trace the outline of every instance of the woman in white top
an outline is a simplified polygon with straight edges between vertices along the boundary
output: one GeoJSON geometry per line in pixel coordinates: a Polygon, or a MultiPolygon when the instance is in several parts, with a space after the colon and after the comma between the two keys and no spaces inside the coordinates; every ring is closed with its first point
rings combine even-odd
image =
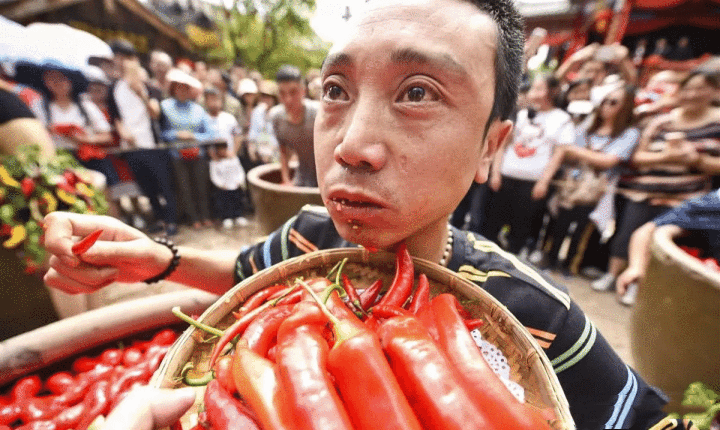
{"type": "Polygon", "coordinates": [[[108,187],[113,186],[120,181],[112,163],[98,147],[112,144],[112,128],[98,107],[89,100],[80,99],[77,89],[74,90],[71,80],[60,70],[51,69],[44,72],[41,78],[48,97],[45,105],[47,124],[57,148],[71,150],[81,164],[90,169],[98,171],[105,175],[108,187]]]}
{"type": "Polygon", "coordinates": [[[540,228],[545,208],[545,200],[535,200],[530,196],[535,183],[542,175],[551,158],[554,146],[570,144],[575,141],[575,127],[570,116],[556,105],[559,88],[557,80],[549,75],[539,75],[534,80],[527,96],[529,107],[518,112],[513,136],[505,151],[499,151],[493,163],[489,186],[492,191],[486,210],[486,217],[481,233],[491,240],[497,240],[500,231],[504,225],[509,224],[510,228],[507,247],[510,252],[518,253],[524,245],[531,245],[540,228]]]}

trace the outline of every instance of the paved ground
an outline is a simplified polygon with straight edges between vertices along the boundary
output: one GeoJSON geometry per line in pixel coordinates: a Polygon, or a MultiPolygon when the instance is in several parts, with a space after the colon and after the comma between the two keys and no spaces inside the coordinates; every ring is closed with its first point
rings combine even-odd
{"type": "MultiPolygon", "coordinates": [[[[597,293],[591,290],[588,280],[581,278],[565,277],[559,274],[551,274],[557,282],[564,284],[568,287],[573,298],[589,316],[619,355],[629,364],[633,364],[631,353],[628,327],[632,309],[620,305],[615,299],[614,293],[597,293]]],[[[192,246],[203,249],[239,249],[244,245],[255,242],[260,237],[255,223],[251,220],[250,224],[246,227],[235,227],[231,230],[206,228],[199,230],[194,230],[188,227],[182,227],[175,240],[178,244],[192,246]]],[[[112,285],[99,292],[91,299],[92,307],[100,306],[130,299],[185,288],[180,285],[168,282],[161,282],[152,286],[148,286],[144,284],[125,285],[112,285]]]]}

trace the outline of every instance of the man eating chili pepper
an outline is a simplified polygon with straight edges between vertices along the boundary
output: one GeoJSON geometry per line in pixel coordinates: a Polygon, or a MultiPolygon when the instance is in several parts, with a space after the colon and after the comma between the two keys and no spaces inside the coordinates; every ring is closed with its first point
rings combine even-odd
{"type": "Polygon", "coordinates": [[[486,182],[491,159],[513,128],[509,118],[515,107],[523,49],[523,26],[511,0],[392,0],[372,3],[332,48],[322,67],[323,92],[314,130],[318,184],[326,208],[306,208],[260,244],[235,252],[203,251],[182,247],[177,251],[114,219],[61,213],[47,216],[46,246],[53,254],[45,283],[68,292],[90,292],[116,281],[131,282],[164,278],[220,294],[245,277],[288,258],[321,249],[357,246],[391,250],[403,240],[412,256],[438,262],[487,290],[514,313],[541,345],[550,360],[567,397],[578,428],[648,428],[663,417],[664,396],[623,363],[563,288],[555,285],[536,270],[482,237],[450,227],[446,221],[473,182],[486,182]],[[72,236],[83,236],[101,227],[113,241],[100,241],[79,258],[71,254],[72,236]]]}

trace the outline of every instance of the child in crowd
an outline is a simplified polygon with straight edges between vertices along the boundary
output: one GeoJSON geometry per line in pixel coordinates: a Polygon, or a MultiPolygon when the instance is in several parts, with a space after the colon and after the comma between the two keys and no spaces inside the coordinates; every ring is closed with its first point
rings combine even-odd
{"type": "Polygon", "coordinates": [[[238,141],[241,137],[240,127],[234,116],[227,112],[221,110],[223,101],[220,92],[213,87],[206,87],[205,92],[205,101],[212,126],[218,133],[219,137],[225,141],[225,145],[218,145],[210,151],[211,158],[210,165],[210,179],[215,188],[215,205],[218,215],[223,221],[223,228],[231,229],[235,221],[238,226],[246,226],[249,222],[242,216],[243,210],[243,199],[245,183],[245,173],[235,153],[238,141]]]}

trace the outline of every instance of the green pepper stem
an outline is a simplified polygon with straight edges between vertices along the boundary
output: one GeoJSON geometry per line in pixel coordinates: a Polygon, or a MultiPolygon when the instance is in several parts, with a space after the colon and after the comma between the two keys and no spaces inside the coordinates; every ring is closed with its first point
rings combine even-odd
{"type": "Polygon", "coordinates": [[[223,335],[223,332],[215,328],[200,322],[183,313],[179,307],[172,308],[172,313],[177,317],[191,325],[210,334],[220,337],[223,335]]]}
{"type": "Polygon", "coordinates": [[[208,372],[204,375],[200,377],[196,378],[192,378],[187,375],[189,370],[193,369],[194,367],[192,363],[188,362],[184,366],[181,372],[182,380],[185,385],[192,386],[203,386],[207,385],[210,381],[214,379],[214,373],[212,370],[208,372]]]}
{"type": "Polygon", "coordinates": [[[330,312],[325,303],[320,301],[320,299],[310,286],[303,281],[299,281],[302,286],[307,290],[318,305],[323,313],[333,325],[333,329],[336,339],[335,347],[341,342],[350,338],[358,332],[358,329],[345,321],[339,319],[330,312]]]}

